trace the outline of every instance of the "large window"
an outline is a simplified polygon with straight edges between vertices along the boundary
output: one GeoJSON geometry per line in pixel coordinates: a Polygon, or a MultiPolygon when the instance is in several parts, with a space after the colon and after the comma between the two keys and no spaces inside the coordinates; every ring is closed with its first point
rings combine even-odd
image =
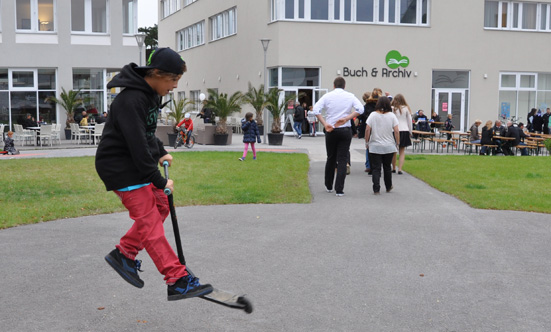
{"type": "Polygon", "coordinates": [[[500,73],[499,110],[499,114],[507,118],[514,116],[522,122],[526,122],[526,117],[529,111],[533,108],[541,109],[544,112],[551,104],[551,73],[506,73],[500,73]]]}
{"type": "Polygon", "coordinates": [[[13,124],[22,124],[28,113],[38,121],[51,123],[56,121],[55,103],[44,101],[49,97],[55,95],[56,81],[56,73],[55,69],[14,69],[0,68],[0,123],[7,123],[13,130],[13,124]]]}
{"type": "Polygon", "coordinates": [[[54,20],[54,16],[55,0],[16,0],[16,26],[17,30],[22,31],[42,32],[43,31],[55,31],[54,20]]]}
{"type": "Polygon", "coordinates": [[[71,0],[71,28],[73,32],[96,33],[107,33],[107,25],[108,11],[107,0],[71,0]]]}
{"type": "Polygon", "coordinates": [[[180,10],[181,8],[181,0],[161,0],[161,10],[162,18],[163,18],[167,17],[180,10]]]}
{"type": "Polygon", "coordinates": [[[81,90],[81,96],[89,100],[85,106],[86,111],[94,110],[93,112],[103,113],[105,111],[104,104],[104,90],[106,77],[104,69],[73,68],[73,90],[81,90]]]}
{"type": "Polygon", "coordinates": [[[198,1],[196,0],[184,0],[184,6],[186,6],[193,3],[194,2],[198,1]]]}
{"type": "Polygon", "coordinates": [[[236,34],[236,7],[225,11],[214,16],[210,18],[211,32],[211,40],[215,40],[230,36],[236,34]]]}
{"type": "Polygon", "coordinates": [[[180,51],[188,49],[205,44],[204,43],[204,21],[200,22],[192,25],[181,30],[176,32],[177,38],[177,49],[180,51]]]}
{"type": "Polygon", "coordinates": [[[429,0],[271,0],[271,12],[272,21],[283,20],[306,20],[317,21],[348,22],[401,25],[429,25],[429,0]]]}
{"type": "Polygon", "coordinates": [[[513,30],[538,31],[551,31],[549,19],[550,16],[551,4],[532,2],[504,1],[491,1],[487,0],[485,4],[484,23],[484,27],[488,29],[513,30]]]}
{"type": "Polygon", "coordinates": [[[129,34],[134,35],[137,31],[137,0],[122,0],[123,12],[123,34],[129,34]]]}

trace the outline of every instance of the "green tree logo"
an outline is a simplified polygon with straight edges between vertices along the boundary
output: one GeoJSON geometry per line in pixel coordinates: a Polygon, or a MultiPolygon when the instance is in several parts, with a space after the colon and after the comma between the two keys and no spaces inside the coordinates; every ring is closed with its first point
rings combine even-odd
{"type": "Polygon", "coordinates": [[[408,67],[409,63],[409,58],[405,56],[402,56],[399,51],[393,50],[389,52],[388,52],[386,56],[386,63],[389,68],[394,69],[401,67],[405,68],[408,67]]]}

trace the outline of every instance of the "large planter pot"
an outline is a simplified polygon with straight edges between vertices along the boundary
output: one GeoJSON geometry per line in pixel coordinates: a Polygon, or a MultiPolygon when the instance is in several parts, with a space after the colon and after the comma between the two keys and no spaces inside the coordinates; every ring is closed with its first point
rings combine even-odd
{"type": "Polygon", "coordinates": [[[71,129],[69,128],[65,128],[64,130],[65,134],[65,138],[66,140],[70,140],[71,138],[71,129]]]}
{"type": "Polygon", "coordinates": [[[268,133],[268,139],[269,145],[282,145],[282,143],[284,135],[283,133],[268,133]]]}
{"type": "Polygon", "coordinates": [[[228,141],[228,138],[229,134],[214,134],[214,145],[227,145],[228,141]]]}
{"type": "Polygon", "coordinates": [[[176,141],[177,135],[176,133],[167,133],[168,137],[168,146],[169,146],[173,147],[176,141]]]}

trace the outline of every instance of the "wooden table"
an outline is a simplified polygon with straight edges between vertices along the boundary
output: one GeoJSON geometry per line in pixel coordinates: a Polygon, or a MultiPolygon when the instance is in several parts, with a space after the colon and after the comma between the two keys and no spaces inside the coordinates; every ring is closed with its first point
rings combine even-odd
{"type": "Polygon", "coordinates": [[[421,147],[421,151],[423,151],[424,147],[424,143],[427,138],[431,136],[435,136],[435,133],[431,132],[415,130],[412,130],[412,134],[417,135],[419,135],[420,139],[421,147]]]}

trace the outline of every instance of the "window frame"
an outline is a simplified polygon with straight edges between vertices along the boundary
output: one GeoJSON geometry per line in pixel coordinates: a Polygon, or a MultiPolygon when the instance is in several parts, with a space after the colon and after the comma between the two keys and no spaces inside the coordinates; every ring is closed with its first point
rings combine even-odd
{"type": "Polygon", "coordinates": [[[547,3],[522,1],[500,0],[485,0],[485,12],[487,3],[498,3],[497,20],[497,27],[489,26],[486,20],[486,11],[484,14],[484,30],[490,30],[519,31],[534,32],[551,32],[550,16],[551,14],[551,4],[547,3]],[[535,28],[526,28],[525,9],[535,4],[535,28]],[[546,16],[542,16],[544,12],[546,16]],[[545,23],[541,21],[545,19],[545,23]]]}
{"type": "Polygon", "coordinates": [[[233,7],[210,17],[209,20],[210,32],[210,40],[211,42],[226,38],[237,34],[237,7],[233,7]]]}
{"type": "Polygon", "coordinates": [[[30,25],[29,29],[18,28],[18,14],[17,1],[15,1],[15,7],[14,5],[15,13],[15,29],[16,33],[57,33],[57,6],[56,4],[57,0],[46,0],[51,1],[52,7],[52,30],[40,30],[40,24],[42,23],[39,19],[39,11],[38,0],[29,0],[30,19],[30,25]]]}
{"type": "Polygon", "coordinates": [[[271,0],[270,8],[271,12],[271,21],[304,21],[321,22],[344,23],[367,24],[393,25],[406,26],[430,26],[431,0],[416,0],[416,6],[415,23],[401,23],[401,0],[373,0],[372,7],[373,16],[371,20],[363,21],[358,20],[358,0],[328,0],[328,8],[327,19],[311,19],[312,7],[312,0],[271,0]],[[287,3],[292,2],[293,8],[289,10],[293,17],[287,19],[287,3]],[[383,17],[381,20],[381,7],[382,6],[383,17]],[[390,10],[392,4],[393,10],[390,10]],[[423,21],[424,16],[426,21],[423,21]]]}
{"type": "Polygon", "coordinates": [[[177,47],[178,51],[183,51],[197,47],[205,44],[205,20],[203,20],[198,22],[184,28],[176,32],[176,37],[177,47]],[[196,38],[200,37],[200,39],[196,38]]]}
{"type": "Polygon", "coordinates": [[[105,31],[101,31],[99,32],[93,31],[94,27],[93,20],[93,11],[92,0],[84,0],[84,30],[73,30],[73,24],[72,26],[73,19],[72,4],[72,0],[71,1],[71,34],[83,34],[90,35],[88,34],[99,35],[108,35],[110,32],[110,0],[101,0],[105,2],[105,24],[103,27],[105,31]]]}

